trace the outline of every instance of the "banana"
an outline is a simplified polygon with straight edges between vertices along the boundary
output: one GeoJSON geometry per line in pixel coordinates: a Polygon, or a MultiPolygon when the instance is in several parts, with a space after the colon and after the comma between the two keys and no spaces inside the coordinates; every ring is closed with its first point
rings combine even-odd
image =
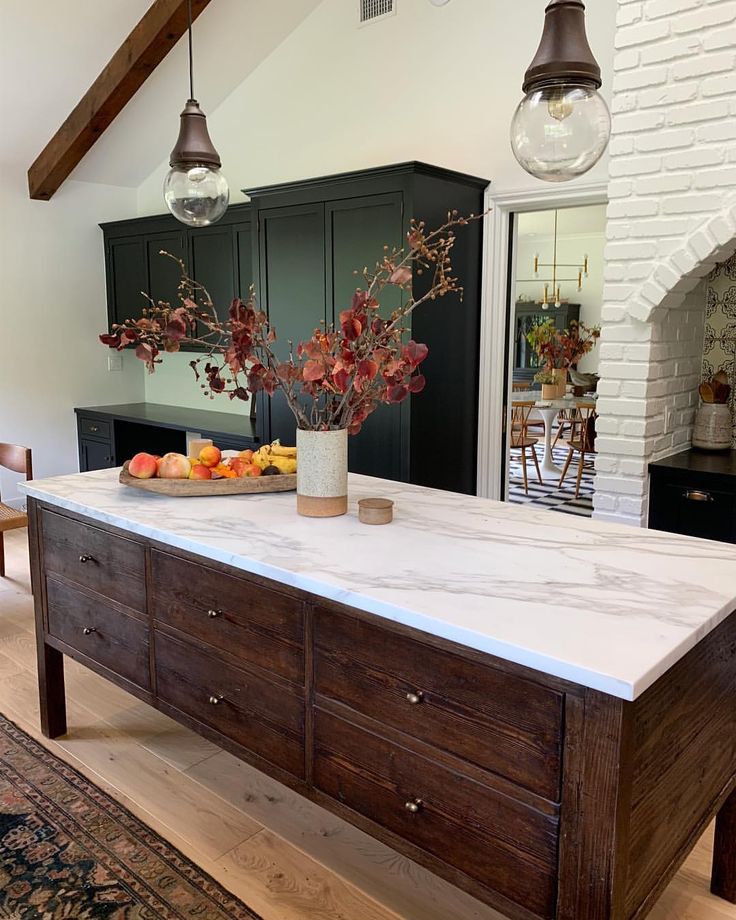
{"type": "Polygon", "coordinates": [[[271,465],[275,466],[284,474],[292,474],[296,472],[297,468],[297,463],[296,458],[292,457],[276,456],[272,455],[270,459],[271,465]]]}
{"type": "Polygon", "coordinates": [[[278,441],[271,443],[270,450],[272,456],[276,456],[296,458],[297,454],[297,447],[282,446],[278,441]]]}

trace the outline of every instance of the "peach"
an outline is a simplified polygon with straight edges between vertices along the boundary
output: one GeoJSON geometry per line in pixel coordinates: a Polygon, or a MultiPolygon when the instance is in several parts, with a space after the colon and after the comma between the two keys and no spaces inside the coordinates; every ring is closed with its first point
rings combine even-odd
{"type": "Polygon", "coordinates": [[[212,477],[211,469],[199,463],[194,463],[192,466],[191,471],[188,478],[194,480],[210,480],[212,477]]]}
{"type": "Polygon", "coordinates": [[[241,457],[236,457],[231,460],[230,465],[230,469],[239,477],[243,477],[247,475],[251,464],[241,457]]]}
{"type": "Polygon", "coordinates": [[[198,458],[200,463],[207,467],[215,467],[220,461],[222,456],[220,449],[213,445],[210,445],[205,447],[201,450],[198,458]]]}
{"type": "Polygon", "coordinates": [[[160,478],[171,479],[184,479],[188,478],[191,471],[191,464],[188,458],[181,454],[173,452],[164,455],[159,463],[158,474],[160,478]]]}
{"type": "Polygon", "coordinates": [[[135,455],[131,460],[128,467],[128,471],[131,476],[142,479],[149,479],[155,476],[157,472],[157,461],[155,457],[145,452],[142,452],[135,455]]]}
{"type": "Polygon", "coordinates": [[[256,477],[261,476],[263,471],[262,471],[261,467],[254,463],[250,465],[250,471],[245,474],[249,476],[256,477]]]}
{"type": "Polygon", "coordinates": [[[239,453],[239,457],[243,459],[249,463],[252,462],[254,452],[250,449],[246,449],[239,453]]]}

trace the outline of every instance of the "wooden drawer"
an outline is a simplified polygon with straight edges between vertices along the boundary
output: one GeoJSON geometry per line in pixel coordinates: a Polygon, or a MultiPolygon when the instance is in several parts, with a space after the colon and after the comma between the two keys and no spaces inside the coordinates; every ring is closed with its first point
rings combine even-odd
{"type": "Polygon", "coordinates": [[[92,437],[101,440],[110,440],[111,432],[111,427],[109,422],[94,418],[78,416],[78,426],[79,432],[82,437],[92,437]]]}
{"type": "Polygon", "coordinates": [[[545,687],[401,636],[386,628],[319,609],[315,611],[315,693],[342,703],[361,713],[495,773],[553,801],[559,801],[562,730],[562,695],[545,687]]]}
{"type": "Polygon", "coordinates": [[[66,578],[138,611],[145,611],[145,555],[143,545],[53,512],[43,510],[41,516],[41,528],[43,543],[43,561],[45,572],[61,574],[66,578]]]}
{"type": "Polygon", "coordinates": [[[555,907],[558,818],[535,810],[339,718],[318,709],[315,714],[314,785],[340,803],[361,814],[485,885],[542,917],[553,917],[555,907]],[[415,814],[406,806],[416,807],[415,814]]]}
{"type": "Polygon", "coordinates": [[[100,598],[79,590],[51,576],[46,579],[48,606],[48,633],[120,676],[145,689],[150,689],[149,632],[147,624],[127,614],[117,605],[100,603],[100,598]]]}
{"type": "Polygon", "coordinates": [[[153,612],[156,619],[193,637],[237,656],[245,662],[276,673],[293,682],[304,683],[304,615],[302,602],[283,594],[260,587],[246,579],[223,574],[168,554],[154,551],[152,555],[153,612]]]}
{"type": "Polygon", "coordinates": [[[266,679],[227,664],[184,642],[155,630],[155,652],[158,698],[203,724],[212,728],[273,764],[298,777],[304,777],[304,701],[296,694],[266,679]]]}

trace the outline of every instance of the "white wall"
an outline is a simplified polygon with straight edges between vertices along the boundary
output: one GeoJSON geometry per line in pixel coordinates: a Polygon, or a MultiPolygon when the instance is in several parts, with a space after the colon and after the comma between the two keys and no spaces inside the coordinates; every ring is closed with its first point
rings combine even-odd
{"type": "MultiPolygon", "coordinates": [[[[356,0],[324,0],[218,108],[208,113],[208,124],[231,187],[233,201],[243,201],[242,188],[416,159],[490,178],[495,192],[547,186],[520,169],[509,146],[509,124],[521,96],[521,80],[541,35],[544,4],[536,0],[517,0],[512,4],[473,0],[453,0],[439,9],[426,0],[397,0],[397,14],[374,24],[358,28],[356,0]]],[[[611,83],[615,3],[599,0],[588,4],[587,22],[589,41],[603,70],[605,96],[611,83]]],[[[146,399],[188,401],[199,394],[186,362],[169,362],[146,382],[146,399]]],[[[138,189],[139,214],[154,214],[162,211],[161,185],[169,165],[164,161],[138,189]]],[[[605,157],[583,180],[586,184],[607,179],[605,157]]],[[[238,412],[243,409],[225,398],[208,407],[238,412]]]]}
{"type": "MultiPolygon", "coordinates": [[[[125,354],[123,372],[107,371],[107,352],[96,336],[107,328],[102,234],[97,225],[100,221],[134,215],[135,190],[67,181],[50,202],[31,201],[28,197],[24,170],[4,165],[0,202],[0,270],[4,286],[0,306],[0,440],[32,447],[35,478],[78,470],[74,407],[143,400],[144,387],[141,369],[133,356],[125,354]]],[[[3,500],[19,498],[14,485],[18,477],[2,471],[0,481],[3,500]]]]}

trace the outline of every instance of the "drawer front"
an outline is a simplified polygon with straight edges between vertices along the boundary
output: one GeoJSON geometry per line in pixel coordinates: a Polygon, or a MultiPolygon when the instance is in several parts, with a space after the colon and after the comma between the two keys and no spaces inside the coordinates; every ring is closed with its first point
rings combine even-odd
{"type": "Polygon", "coordinates": [[[48,606],[48,633],[120,676],[145,689],[150,689],[149,630],[145,623],[123,612],[121,608],[103,605],[99,599],[52,577],[46,579],[48,606]]]}
{"type": "Polygon", "coordinates": [[[145,611],[145,557],[143,545],[128,539],[116,536],[95,527],[43,509],[41,520],[44,568],[46,572],[55,573],[138,611],[145,611]]]}
{"type": "Polygon", "coordinates": [[[708,487],[701,482],[686,481],[670,482],[657,479],[652,481],[649,527],[686,535],[728,542],[736,542],[736,494],[708,487]]]}
{"type": "Polygon", "coordinates": [[[109,422],[93,418],[79,416],[78,421],[78,426],[80,434],[84,437],[91,437],[103,440],[109,440],[111,435],[111,427],[109,422]]]}
{"type": "Polygon", "coordinates": [[[304,777],[304,700],[297,695],[270,681],[229,665],[179,640],[155,630],[155,652],[158,698],[203,724],[209,726],[273,764],[298,777],[304,777]]]}
{"type": "Polygon", "coordinates": [[[558,818],[545,815],[360,728],[318,709],[315,716],[314,785],[332,798],[377,823],[541,917],[554,916],[558,838],[558,818]]]}
{"type": "Polygon", "coordinates": [[[315,686],[317,694],[344,704],[361,713],[495,773],[553,801],[559,800],[562,726],[562,695],[541,686],[406,638],[384,628],[322,610],[315,611],[315,686]]]}
{"type": "Polygon", "coordinates": [[[246,662],[276,673],[287,679],[301,684],[304,680],[304,615],[302,602],[283,594],[260,587],[245,579],[222,574],[200,565],[161,552],[152,552],[153,611],[155,619],[215,647],[232,653],[246,662]]]}

